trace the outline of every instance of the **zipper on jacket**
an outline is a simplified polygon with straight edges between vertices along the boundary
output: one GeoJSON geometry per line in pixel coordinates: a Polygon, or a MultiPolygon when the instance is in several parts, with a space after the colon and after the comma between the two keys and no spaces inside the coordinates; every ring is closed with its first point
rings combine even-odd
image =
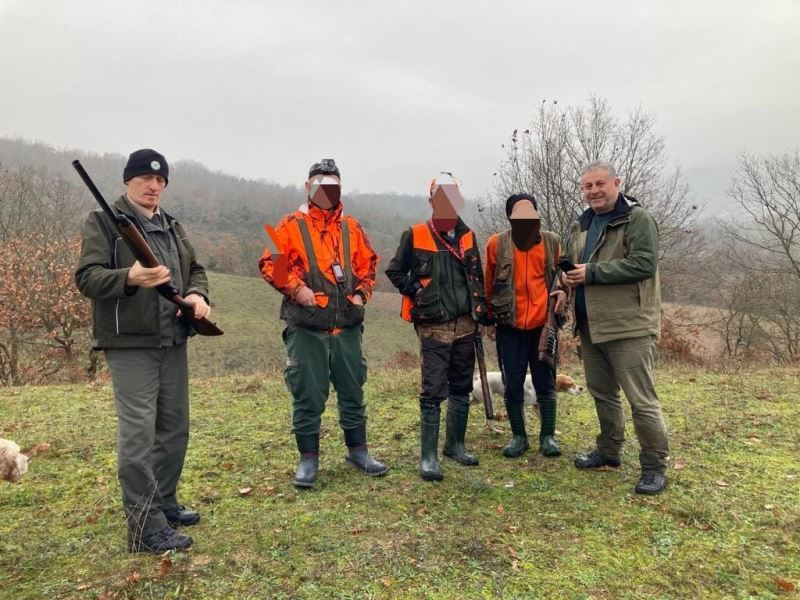
{"type": "MultiPolygon", "coordinates": [[[[119,299],[116,299],[115,304],[115,324],[116,334],[119,335],[119,299]]],[[[113,267],[114,265],[115,269],[118,265],[117,254],[117,250],[118,242],[121,238],[117,237],[114,241],[113,267]]]]}

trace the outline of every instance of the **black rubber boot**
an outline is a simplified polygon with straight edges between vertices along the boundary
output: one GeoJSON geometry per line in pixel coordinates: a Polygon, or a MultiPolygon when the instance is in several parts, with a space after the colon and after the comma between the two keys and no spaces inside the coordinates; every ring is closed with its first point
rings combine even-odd
{"type": "Polygon", "coordinates": [[[420,475],[424,480],[431,481],[441,481],[443,476],[438,458],[438,446],[440,422],[440,415],[441,411],[439,406],[425,403],[420,405],[421,429],[421,442],[420,475]]]}
{"type": "Polygon", "coordinates": [[[306,489],[313,488],[317,475],[319,464],[319,434],[305,435],[299,434],[295,434],[297,446],[300,453],[300,461],[292,483],[297,487],[306,489]]]}
{"type": "Polygon", "coordinates": [[[469,414],[469,396],[451,396],[448,401],[445,444],[443,450],[443,455],[465,466],[475,466],[479,465],[479,459],[474,455],[466,451],[465,444],[465,437],[469,414]]]}
{"type": "Polygon", "coordinates": [[[348,449],[345,460],[367,475],[374,476],[380,476],[386,474],[390,468],[385,465],[372,458],[369,453],[366,438],[366,423],[362,423],[361,425],[355,428],[347,430],[343,430],[345,443],[348,449]]]}
{"type": "Polygon", "coordinates": [[[540,398],[538,401],[540,406],[541,422],[541,427],[539,439],[540,443],[540,451],[544,457],[553,457],[561,455],[561,449],[555,438],[556,413],[557,409],[556,399],[554,398],[540,398]]]}
{"type": "Polygon", "coordinates": [[[511,404],[507,400],[505,404],[510,425],[513,436],[511,440],[505,445],[502,451],[503,455],[509,458],[514,458],[519,456],[529,449],[529,444],[525,426],[524,413],[524,408],[522,403],[511,404]]]}

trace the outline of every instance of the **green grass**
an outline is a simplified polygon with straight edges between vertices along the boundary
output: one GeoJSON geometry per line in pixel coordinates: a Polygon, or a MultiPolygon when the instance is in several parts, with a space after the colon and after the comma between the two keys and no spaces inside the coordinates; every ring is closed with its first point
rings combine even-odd
{"type": "MultiPolygon", "coordinates": [[[[193,376],[209,377],[239,373],[274,372],[282,369],[285,361],[285,350],[280,336],[285,324],[279,319],[281,295],[259,278],[209,273],[212,301],[212,318],[225,332],[223,336],[212,338],[196,336],[190,345],[190,368],[193,376]]],[[[394,365],[396,354],[403,351],[417,353],[417,343],[412,326],[399,317],[400,295],[376,293],[367,307],[364,346],[370,365],[377,368],[394,365]]]]}
{"type": "Polygon", "coordinates": [[[192,436],[181,489],[182,501],[202,511],[202,523],[190,529],[196,543],[190,552],[173,556],[171,569],[161,574],[159,556],[127,554],[115,466],[113,405],[110,385],[34,387],[0,390],[0,434],[26,447],[45,442],[51,446],[34,456],[29,474],[17,485],[0,484],[0,597],[5,598],[651,598],[786,598],[777,581],[800,583],[800,482],[797,372],[727,375],[660,371],[659,388],[671,436],[673,467],[668,491],[656,498],[634,496],[638,448],[630,428],[621,470],[598,473],[577,472],[570,463],[574,454],[591,445],[597,425],[589,396],[561,397],[558,428],[565,456],[549,460],[532,453],[517,461],[499,455],[505,437],[486,432],[479,406],[473,407],[467,443],[482,458],[479,468],[466,468],[444,461],[445,480],[438,484],[422,482],[415,471],[418,451],[417,371],[385,371],[372,375],[366,387],[373,453],[393,467],[388,476],[370,480],[346,465],[333,399],[325,416],[318,490],[300,493],[289,484],[296,458],[290,431],[289,397],[279,377],[238,376],[192,381],[192,436]]]}

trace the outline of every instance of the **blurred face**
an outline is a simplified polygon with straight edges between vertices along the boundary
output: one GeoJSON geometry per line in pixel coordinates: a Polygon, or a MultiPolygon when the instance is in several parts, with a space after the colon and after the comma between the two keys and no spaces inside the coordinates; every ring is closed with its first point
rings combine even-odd
{"type": "Polygon", "coordinates": [[[524,199],[516,201],[513,206],[511,214],[509,217],[511,228],[512,241],[519,251],[527,251],[540,240],[540,214],[534,207],[531,201],[524,199]]]}
{"type": "Polygon", "coordinates": [[[166,188],[166,180],[162,175],[149,174],[133,177],[126,183],[127,189],[127,195],[129,199],[138,205],[150,211],[154,211],[159,207],[161,193],[166,188]]]}
{"type": "Polygon", "coordinates": [[[620,189],[620,177],[612,177],[606,169],[597,169],[584,174],[581,178],[581,188],[584,199],[592,210],[597,214],[610,212],[614,208],[620,189]]]}
{"type": "Polygon", "coordinates": [[[432,220],[437,230],[442,231],[450,231],[454,229],[457,222],[460,209],[464,207],[464,201],[457,184],[440,184],[435,187],[429,200],[432,208],[432,220]]]}
{"type": "Polygon", "coordinates": [[[338,176],[327,174],[325,175],[316,175],[306,181],[305,186],[309,201],[320,208],[327,210],[332,209],[340,203],[341,195],[341,184],[338,176]]]}

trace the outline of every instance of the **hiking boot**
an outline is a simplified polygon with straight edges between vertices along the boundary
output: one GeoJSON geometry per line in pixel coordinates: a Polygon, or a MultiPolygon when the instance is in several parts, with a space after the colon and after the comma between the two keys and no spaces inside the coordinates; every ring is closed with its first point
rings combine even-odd
{"type": "Polygon", "coordinates": [[[595,449],[586,454],[584,454],[577,457],[574,462],[576,468],[581,469],[599,469],[605,467],[611,467],[616,468],[620,466],[620,460],[617,458],[612,458],[604,456],[599,450],[595,449]]]}
{"type": "Polygon", "coordinates": [[[352,429],[343,430],[345,442],[348,450],[345,460],[354,466],[365,474],[372,476],[381,476],[387,473],[389,468],[385,465],[372,458],[369,453],[366,441],[366,423],[364,423],[352,429]]]}
{"type": "Polygon", "coordinates": [[[635,492],[639,494],[654,495],[660,494],[665,489],[668,480],[665,474],[657,472],[647,471],[642,473],[638,483],[635,487],[635,492]]]}
{"type": "Polygon", "coordinates": [[[186,509],[186,507],[182,505],[174,505],[172,506],[164,507],[163,512],[165,515],[170,526],[174,527],[181,526],[190,526],[200,522],[200,514],[196,511],[186,509]]]}
{"type": "Polygon", "coordinates": [[[170,550],[184,550],[190,547],[193,542],[191,537],[177,531],[170,527],[166,527],[161,530],[138,539],[134,535],[132,541],[129,534],[129,552],[148,552],[160,554],[170,550]]]}
{"type": "Polygon", "coordinates": [[[522,403],[510,403],[506,401],[506,409],[512,433],[512,439],[503,447],[502,452],[505,457],[512,458],[518,457],[529,449],[529,445],[524,418],[524,407],[522,403]]]}
{"type": "Polygon", "coordinates": [[[477,457],[466,450],[464,442],[469,413],[469,397],[452,396],[448,401],[448,405],[446,421],[446,437],[443,452],[444,456],[448,457],[465,466],[476,466],[480,463],[477,457]]]}

